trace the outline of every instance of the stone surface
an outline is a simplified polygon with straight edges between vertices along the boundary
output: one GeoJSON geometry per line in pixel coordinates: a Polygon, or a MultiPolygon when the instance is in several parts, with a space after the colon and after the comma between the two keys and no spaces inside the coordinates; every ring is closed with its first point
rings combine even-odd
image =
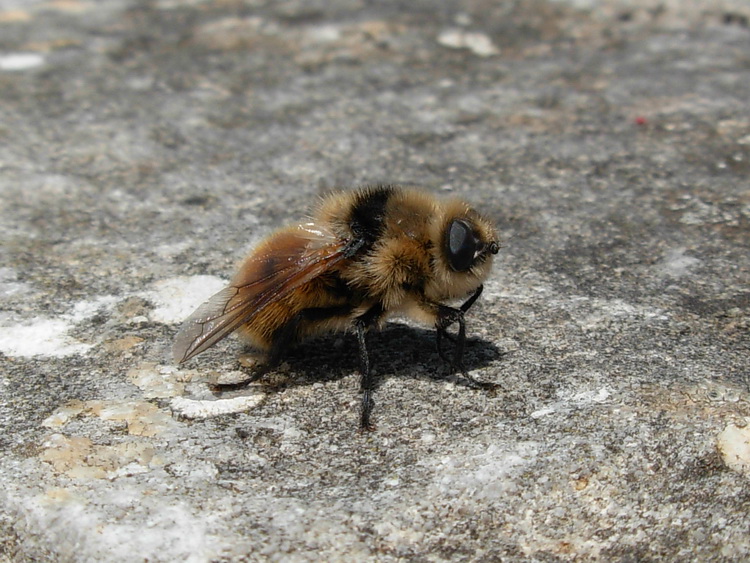
{"type": "Polygon", "coordinates": [[[738,560],[750,557],[747,425],[749,420],[750,173],[750,12],[745,2],[489,1],[409,2],[305,1],[4,1],[0,3],[0,509],[3,561],[414,560],[738,560]],[[496,394],[470,391],[456,377],[443,381],[432,330],[395,322],[370,340],[378,381],[375,434],[359,434],[356,346],[351,335],[327,336],[292,351],[282,367],[251,388],[216,398],[207,384],[235,377],[248,361],[232,338],[180,368],[169,364],[169,349],[179,321],[224,282],[250,247],[277,226],[300,220],[319,193],[331,187],[376,182],[418,183],[435,193],[465,196],[496,221],[505,239],[496,271],[469,317],[468,363],[473,375],[502,385],[496,394]]]}

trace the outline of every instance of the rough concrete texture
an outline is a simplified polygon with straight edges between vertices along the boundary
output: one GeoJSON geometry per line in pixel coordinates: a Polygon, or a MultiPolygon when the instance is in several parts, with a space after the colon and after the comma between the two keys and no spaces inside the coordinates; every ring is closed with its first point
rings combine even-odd
{"type": "Polygon", "coordinates": [[[745,1],[418,1],[369,3],[355,0],[27,1],[0,1],[0,366],[1,388],[0,532],[5,561],[455,560],[556,561],[740,560],[750,557],[750,422],[748,350],[750,180],[750,9],[745,1]],[[215,397],[207,382],[238,375],[242,346],[232,338],[178,369],[166,357],[178,324],[206,296],[222,285],[251,246],[278,225],[299,221],[321,190],[375,182],[417,183],[438,194],[461,194],[496,221],[504,240],[497,268],[469,319],[468,365],[475,377],[501,384],[496,394],[471,391],[457,378],[442,379],[432,329],[396,322],[369,340],[378,380],[374,434],[358,433],[357,348],[351,334],[320,338],[290,353],[284,366],[248,389],[215,397]]]}

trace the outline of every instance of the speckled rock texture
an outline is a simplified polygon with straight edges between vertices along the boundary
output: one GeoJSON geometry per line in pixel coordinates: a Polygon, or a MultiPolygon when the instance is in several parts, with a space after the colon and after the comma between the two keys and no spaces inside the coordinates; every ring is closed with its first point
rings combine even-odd
{"type": "Polygon", "coordinates": [[[735,561],[750,558],[750,327],[750,9],[745,1],[493,1],[223,0],[1,1],[0,10],[0,561],[664,561],[735,561]],[[230,277],[238,261],[264,236],[283,224],[301,221],[319,194],[331,188],[383,182],[419,184],[435,194],[463,196],[496,222],[504,243],[485,293],[468,316],[467,366],[474,377],[499,383],[497,393],[476,392],[443,373],[431,328],[398,321],[369,338],[377,380],[374,433],[357,432],[359,398],[356,343],[351,333],[321,337],[292,351],[280,368],[249,388],[215,396],[209,383],[241,376],[248,362],[240,342],[231,338],[179,368],[171,364],[168,352],[180,321],[230,277]]]}

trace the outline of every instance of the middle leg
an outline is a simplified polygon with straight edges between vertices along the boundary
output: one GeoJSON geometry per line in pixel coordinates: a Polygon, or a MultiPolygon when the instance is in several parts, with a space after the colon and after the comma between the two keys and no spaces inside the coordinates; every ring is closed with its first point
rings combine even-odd
{"type": "Polygon", "coordinates": [[[374,392],[374,379],[371,372],[370,364],[366,344],[366,332],[369,327],[377,323],[382,317],[384,313],[384,307],[380,302],[372,306],[363,314],[356,318],[354,322],[359,347],[362,399],[360,422],[360,429],[367,431],[371,431],[375,429],[374,425],[371,421],[371,414],[374,404],[372,396],[374,392]]]}

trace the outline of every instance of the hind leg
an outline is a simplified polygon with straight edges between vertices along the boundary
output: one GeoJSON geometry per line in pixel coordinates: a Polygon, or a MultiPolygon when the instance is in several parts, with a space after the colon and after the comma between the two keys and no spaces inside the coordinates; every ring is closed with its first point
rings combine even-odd
{"type": "Polygon", "coordinates": [[[215,385],[215,389],[224,391],[242,388],[256,381],[277,367],[281,362],[286,352],[298,342],[300,327],[305,323],[320,321],[335,317],[345,316],[351,312],[351,306],[333,306],[332,307],[310,308],[301,311],[280,327],[273,334],[270,347],[263,362],[259,361],[253,356],[250,362],[253,370],[249,377],[241,382],[215,385]]]}

